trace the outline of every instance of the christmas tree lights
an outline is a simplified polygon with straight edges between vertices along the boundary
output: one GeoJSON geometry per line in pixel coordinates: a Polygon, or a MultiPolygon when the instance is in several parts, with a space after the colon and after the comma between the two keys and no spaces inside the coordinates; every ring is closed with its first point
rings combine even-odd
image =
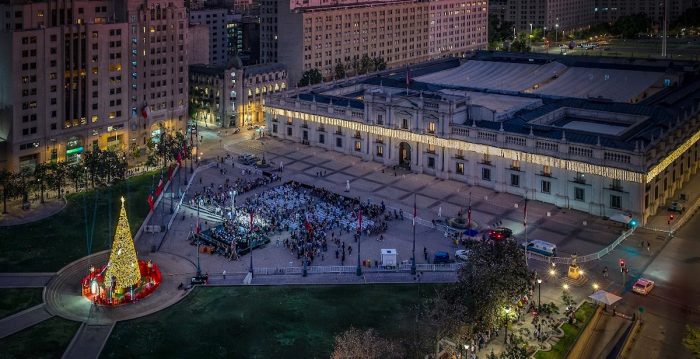
{"type": "Polygon", "coordinates": [[[104,279],[104,283],[107,288],[114,286],[114,290],[118,293],[133,286],[138,286],[141,279],[141,275],[137,255],[131,233],[124,204],[124,199],[122,196],[121,200],[122,204],[111,251],[107,270],[104,279]],[[114,278],[115,283],[111,283],[114,278]]]}

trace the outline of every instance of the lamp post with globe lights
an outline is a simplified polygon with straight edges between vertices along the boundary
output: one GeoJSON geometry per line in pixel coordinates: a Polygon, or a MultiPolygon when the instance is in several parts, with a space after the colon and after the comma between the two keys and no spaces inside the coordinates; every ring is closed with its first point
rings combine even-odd
{"type": "Polygon", "coordinates": [[[541,289],[542,279],[540,278],[537,279],[538,289],[538,312],[541,308],[541,289]]]}
{"type": "Polygon", "coordinates": [[[506,318],[505,327],[505,331],[504,344],[507,344],[508,340],[508,328],[509,320],[510,306],[506,306],[504,310],[505,310],[505,320],[506,318]]]}

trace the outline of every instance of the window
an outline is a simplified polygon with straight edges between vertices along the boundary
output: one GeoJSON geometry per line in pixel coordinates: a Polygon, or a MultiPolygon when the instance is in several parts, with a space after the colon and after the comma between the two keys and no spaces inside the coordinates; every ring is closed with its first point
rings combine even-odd
{"type": "Polygon", "coordinates": [[[577,172],[575,176],[574,181],[575,182],[579,183],[584,184],[586,183],[585,176],[583,173],[579,172],[577,172]]]}
{"type": "Polygon", "coordinates": [[[377,157],[383,157],[383,146],[381,145],[377,145],[376,148],[376,153],[377,157]]]}
{"type": "Polygon", "coordinates": [[[435,147],[433,144],[428,144],[427,151],[429,153],[435,154],[434,153],[436,152],[435,147]]]}
{"type": "Polygon", "coordinates": [[[325,144],[325,134],[319,134],[319,143],[321,144],[325,144]]]}
{"type": "Polygon", "coordinates": [[[552,171],[551,167],[552,166],[544,165],[542,171],[542,175],[547,177],[551,177],[552,175],[552,171]]]}
{"type": "Polygon", "coordinates": [[[287,136],[292,136],[292,129],[291,127],[287,127],[287,136]]]}
{"type": "Polygon", "coordinates": [[[402,119],[402,129],[408,129],[409,127],[408,123],[408,119],[402,119]]]}
{"type": "Polygon", "coordinates": [[[383,116],[382,114],[378,114],[377,117],[377,124],[379,125],[383,125],[383,116]]]}
{"type": "Polygon", "coordinates": [[[541,192],[543,193],[550,194],[551,192],[551,183],[552,182],[543,180],[542,182],[541,180],[541,192]]]}
{"type": "Polygon", "coordinates": [[[336,138],[336,147],[341,148],[342,146],[342,138],[336,138]]]}
{"type": "Polygon", "coordinates": [[[354,146],[355,151],[361,151],[361,141],[355,141],[354,146]]]}
{"type": "Polygon", "coordinates": [[[622,191],[622,187],[621,180],[619,179],[613,179],[612,181],[611,188],[612,190],[621,191],[622,191]]]}
{"type": "Polygon", "coordinates": [[[584,188],[576,187],[574,189],[574,199],[578,201],[585,201],[585,192],[584,188]]]}
{"type": "Polygon", "coordinates": [[[512,160],[511,165],[511,170],[519,171],[520,169],[520,161],[518,160],[512,160]]]}
{"type": "Polygon", "coordinates": [[[435,167],[435,158],[433,157],[428,157],[428,168],[434,169],[435,167]]]}
{"type": "Polygon", "coordinates": [[[511,180],[510,178],[511,186],[515,187],[519,187],[519,180],[520,176],[517,174],[511,174],[511,180]]]}
{"type": "Polygon", "coordinates": [[[427,132],[431,134],[434,134],[436,131],[436,123],[434,122],[429,122],[428,125],[427,132]]]}
{"type": "Polygon", "coordinates": [[[490,181],[491,179],[491,170],[488,168],[482,168],[482,180],[486,181],[490,181]]]}
{"type": "Polygon", "coordinates": [[[621,196],[615,195],[610,195],[610,207],[614,209],[621,209],[621,196]]]}
{"type": "Polygon", "coordinates": [[[456,162],[456,167],[455,172],[458,174],[463,175],[464,173],[464,163],[458,162],[457,164],[456,162]]]}

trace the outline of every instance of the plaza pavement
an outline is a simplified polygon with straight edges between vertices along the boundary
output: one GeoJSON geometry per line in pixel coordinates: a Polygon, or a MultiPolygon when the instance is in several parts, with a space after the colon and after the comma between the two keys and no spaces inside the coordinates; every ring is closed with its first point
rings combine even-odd
{"type": "MultiPolygon", "coordinates": [[[[522,198],[452,181],[443,181],[427,175],[394,173],[380,164],[364,162],[353,157],[274,139],[250,140],[249,132],[222,138],[210,131],[202,133],[205,143],[199,150],[213,157],[229,153],[235,158],[238,153],[249,152],[263,155],[275,165],[284,162],[283,180],[250,193],[238,196],[237,201],[290,180],[296,180],[342,193],[347,179],[351,181],[351,195],[365,200],[369,197],[375,204],[384,199],[386,206],[403,209],[407,219],[402,223],[392,219],[384,242],[378,243],[375,238],[362,238],[362,258],[376,260],[381,248],[397,248],[400,261],[410,258],[411,226],[408,218],[413,206],[413,193],[417,194],[418,218],[428,220],[437,218],[438,208],[442,207],[443,216],[452,216],[460,209],[466,209],[470,191],[472,199],[473,220],[485,227],[499,222],[513,229],[517,237],[522,241],[522,198]],[[326,171],[326,176],[316,177],[316,171],[326,171]]],[[[560,302],[562,284],[567,283],[574,297],[579,301],[592,292],[592,283],[618,294],[627,291],[634,277],[643,272],[669,242],[667,236],[648,229],[640,229],[613,253],[599,261],[584,264],[585,280],[573,281],[565,278],[565,268],[557,268],[554,277],[547,274],[550,268],[547,263],[530,261],[529,266],[545,278],[541,291],[542,302],[560,302]],[[630,272],[624,283],[616,272],[617,259],[621,256],[626,258],[630,272]],[[648,253],[638,244],[651,239],[652,250],[648,253]],[[599,271],[605,266],[609,267],[610,277],[603,278],[599,271]]],[[[528,238],[539,238],[557,243],[561,254],[589,254],[607,245],[619,235],[621,225],[579,212],[560,209],[544,203],[528,201],[528,238]]],[[[167,233],[143,234],[136,242],[140,257],[148,257],[154,245],[161,245],[162,256],[178,258],[175,262],[187,265],[182,270],[169,271],[184,281],[195,272],[196,250],[186,239],[195,222],[192,210],[182,207],[176,215],[173,228],[167,233]]],[[[376,272],[363,267],[364,275],[359,277],[353,274],[310,274],[306,277],[287,275],[256,275],[253,285],[324,284],[414,283],[419,280],[407,273],[376,272]]],[[[202,271],[210,273],[210,285],[241,285],[249,264],[249,256],[244,256],[241,261],[231,262],[218,255],[201,255],[202,271]],[[229,274],[224,280],[223,269],[229,274]]],[[[66,353],[67,358],[80,351],[81,344],[90,347],[83,349],[99,353],[112,328],[109,323],[105,326],[80,328],[66,353]],[[85,338],[103,337],[101,346],[85,338]]],[[[426,246],[431,254],[437,250],[447,250],[452,256],[456,247],[438,231],[420,224],[417,228],[416,258],[423,263],[422,246],[426,246]]],[[[254,251],[254,265],[276,267],[283,265],[299,265],[295,257],[282,247],[277,247],[274,241],[264,249],[254,251]]],[[[25,275],[6,274],[0,277],[0,287],[40,287],[53,273],[25,275]]],[[[46,311],[46,303],[27,310],[34,313],[20,313],[2,320],[1,324],[15,332],[27,319],[46,311]]],[[[455,273],[427,272],[422,274],[420,282],[448,282],[454,280],[455,273]]],[[[162,200],[150,224],[166,223],[169,219],[169,201],[162,200]]],[[[223,183],[224,179],[215,168],[201,172],[202,183],[223,183]]],[[[502,340],[492,340],[489,347],[479,354],[484,356],[491,348],[497,353],[502,350],[502,340]]],[[[314,265],[332,265],[340,263],[331,255],[314,265]]],[[[355,252],[346,258],[345,265],[356,265],[357,258],[355,252]]],[[[696,193],[699,181],[692,181],[687,193],[696,193]]],[[[237,170],[229,170],[230,176],[240,176],[240,165],[236,164],[237,170]]],[[[191,191],[200,189],[196,176],[191,191]]],[[[356,246],[352,239],[345,237],[346,244],[356,246]]],[[[661,211],[656,217],[664,219],[666,214],[661,211]]],[[[178,181],[186,182],[184,174],[178,181]]],[[[331,244],[329,254],[335,250],[331,244]]]]}

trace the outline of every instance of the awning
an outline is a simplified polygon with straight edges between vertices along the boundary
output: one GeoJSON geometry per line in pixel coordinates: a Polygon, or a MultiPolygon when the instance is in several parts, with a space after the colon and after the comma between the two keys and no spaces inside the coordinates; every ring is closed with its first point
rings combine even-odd
{"type": "Polygon", "coordinates": [[[594,301],[609,305],[613,304],[622,299],[622,298],[614,294],[607,292],[603,290],[600,290],[589,296],[589,298],[593,299],[594,301]]]}
{"type": "Polygon", "coordinates": [[[620,213],[609,217],[609,219],[613,221],[618,222],[625,224],[629,224],[633,217],[620,213]]]}

